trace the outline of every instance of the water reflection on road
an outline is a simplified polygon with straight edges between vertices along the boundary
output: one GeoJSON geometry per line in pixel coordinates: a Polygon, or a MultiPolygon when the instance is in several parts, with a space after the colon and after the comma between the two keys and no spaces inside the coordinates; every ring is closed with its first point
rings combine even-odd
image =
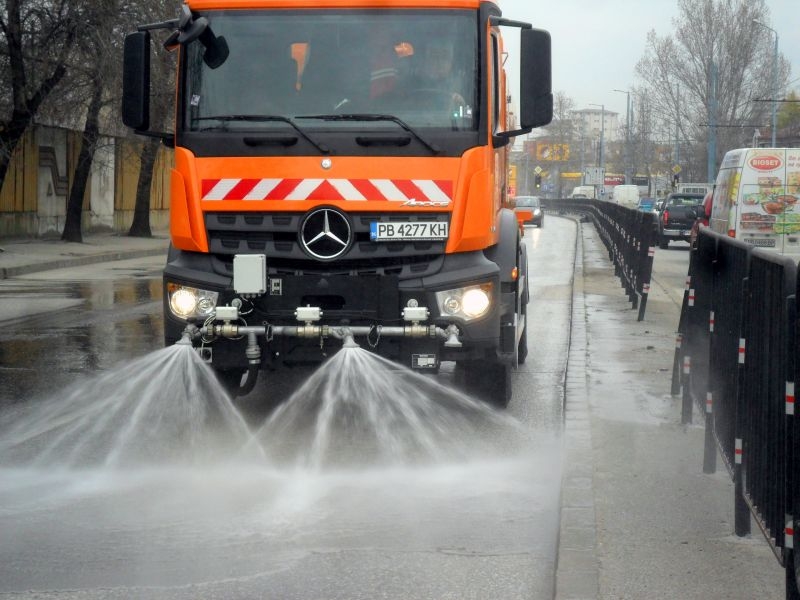
{"type": "Polygon", "coordinates": [[[128,279],[123,281],[103,280],[72,282],[57,281],[4,282],[0,304],[0,322],[5,323],[0,333],[0,379],[5,384],[0,387],[0,406],[27,400],[64,387],[73,382],[77,374],[107,369],[131,356],[143,355],[163,346],[163,319],[161,313],[161,281],[156,279],[128,279]]]}

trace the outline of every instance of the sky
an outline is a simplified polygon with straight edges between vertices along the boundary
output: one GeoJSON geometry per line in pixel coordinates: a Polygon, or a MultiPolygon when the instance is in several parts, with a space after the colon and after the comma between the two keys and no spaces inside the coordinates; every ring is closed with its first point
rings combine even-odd
{"type": "MultiPolygon", "coordinates": [[[[506,18],[532,23],[534,27],[550,31],[552,40],[553,90],[564,92],[575,101],[575,109],[593,108],[592,104],[604,105],[606,110],[617,112],[624,123],[627,95],[612,90],[625,90],[639,83],[635,71],[636,64],[644,54],[647,34],[653,28],[660,37],[674,32],[672,21],[678,14],[678,0],[561,0],[557,2],[540,0],[496,0],[506,18]]],[[[765,0],[771,14],[770,26],[778,32],[780,53],[790,62],[792,68],[790,81],[795,80],[791,87],[800,91],[800,0],[765,0]]],[[[509,73],[514,66],[513,55],[509,59],[509,73]]],[[[514,41],[510,48],[513,52],[519,43],[514,41]]],[[[764,35],[773,36],[771,32],[763,28],[764,35]]],[[[512,88],[512,96],[518,96],[518,91],[512,88]]],[[[504,28],[504,33],[508,38],[509,28],[504,28]]]]}

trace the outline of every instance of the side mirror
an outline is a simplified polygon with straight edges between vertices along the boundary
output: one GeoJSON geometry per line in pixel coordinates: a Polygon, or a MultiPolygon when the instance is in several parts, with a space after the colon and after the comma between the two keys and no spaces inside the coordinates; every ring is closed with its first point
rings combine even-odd
{"type": "Polygon", "coordinates": [[[551,37],[548,31],[537,29],[522,29],[521,34],[520,104],[520,125],[523,130],[545,125],[551,122],[553,113],[552,75],[551,70],[551,37]]]}
{"type": "Polygon", "coordinates": [[[122,120],[125,125],[135,130],[145,130],[149,129],[150,111],[150,35],[148,31],[140,31],[126,35],[124,42],[123,79],[122,120]]]}

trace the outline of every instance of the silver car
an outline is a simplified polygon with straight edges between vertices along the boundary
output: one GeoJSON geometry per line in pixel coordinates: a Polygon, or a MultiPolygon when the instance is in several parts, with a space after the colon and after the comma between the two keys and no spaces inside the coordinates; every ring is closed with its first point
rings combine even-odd
{"type": "Polygon", "coordinates": [[[539,196],[517,196],[515,199],[515,211],[523,211],[532,213],[532,218],[525,220],[525,223],[531,223],[541,228],[543,225],[543,218],[544,214],[542,209],[539,196]]]}

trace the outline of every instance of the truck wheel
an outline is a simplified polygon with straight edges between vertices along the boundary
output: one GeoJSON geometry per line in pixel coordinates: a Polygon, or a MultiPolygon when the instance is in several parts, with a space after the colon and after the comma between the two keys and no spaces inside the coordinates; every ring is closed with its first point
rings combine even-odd
{"type": "Polygon", "coordinates": [[[481,360],[472,360],[458,363],[456,369],[456,381],[470,394],[493,406],[504,408],[508,405],[512,395],[511,374],[511,366],[501,362],[481,360]]]}
{"type": "Polygon", "coordinates": [[[659,241],[659,248],[662,249],[667,249],[669,244],[669,239],[663,236],[660,236],[659,241]]]}

